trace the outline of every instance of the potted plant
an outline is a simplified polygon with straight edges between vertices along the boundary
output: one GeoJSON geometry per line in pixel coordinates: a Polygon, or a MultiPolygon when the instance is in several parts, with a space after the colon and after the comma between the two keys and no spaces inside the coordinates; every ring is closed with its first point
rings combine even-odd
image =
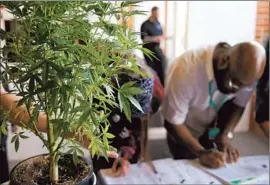
{"type": "MultiPolygon", "coordinates": [[[[93,174],[91,166],[83,158],[83,152],[80,148],[79,142],[86,138],[90,140],[89,149],[92,155],[101,155],[107,157],[107,151],[115,150],[110,145],[110,138],[115,137],[107,132],[110,125],[107,120],[110,111],[106,105],[122,109],[130,121],[131,114],[131,104],[141,110],[138,102],[133,97],[142,91],[134,86],[134,82],[128,82],[118,87],[113,84],[112,79],[116,79],[123,70],[130,70],[136,73],[142,74],[133,55],[121,56],[135,49],[139,49],[149,54],[136,40],[136,34],[125,26],[117,24],[118,19],[141,13],[137,11],[127,11],[126,8],[130,6],[136,6],[138,2],[90,2],[86,1],[46,2],[38,2],[34,1],[18,2],[1,2],[14,16],[13,23],[15,27],[14,31],[1,33],[4,39],[10,42],[2,49],[1,66],[4,70],[4,77],[6,82],[15,84],[15,94],[22,97],[17,106],[26,105],[26,111],[30,119],[25,128],[31,131],[42,140],[49,153],[28,159],[18,164],[11,172],[10,185],[25,184],[29,185],[34,184],[91,184],[93,174]],[[45,136],[37,128],[39,113],[44,112],[46,116],[47,127],[45,136]],[[16,68],[16,72],[10,65],[10,60],[16,68]],[[117,99],[113,94],[118,93],[117,99]],[[5,54],[12,51],[12,55],[5,54]]],[[[20,139],[27,139],[23,131],[16,134],[12,139],[16,152],[19,147],[20,139]]],[[[6,112],[4,122],[1,127],[2,133],[7,133],[6,126],[10,113],[6,112]]]]}

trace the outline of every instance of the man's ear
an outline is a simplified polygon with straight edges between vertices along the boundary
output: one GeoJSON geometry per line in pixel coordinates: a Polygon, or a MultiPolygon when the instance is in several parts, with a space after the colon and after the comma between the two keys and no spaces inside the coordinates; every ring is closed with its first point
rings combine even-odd
{"type": "Polygon", "coordinates": [[[229,65],[230,58],[228,55],[227,57],[219,58],[219,60],[217,62],[217,67],[219,70],[223,70],[227,68],[229,65]]]}

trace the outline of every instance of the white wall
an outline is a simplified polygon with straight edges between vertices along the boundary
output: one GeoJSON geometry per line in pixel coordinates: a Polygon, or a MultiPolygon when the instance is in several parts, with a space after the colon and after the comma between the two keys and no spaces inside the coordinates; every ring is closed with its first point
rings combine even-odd
{"type": "Polygon", "coordinates": [[[221,41],[226,41],[232,44],[243,41],[249,40],[253,40],[255,37],[256,13],[256,9],[257,1],[190,1],[189,13],[190,13],[189,19],[188,46],[187,48],[193,48],[203,44],[212,44],[221,41]]]}

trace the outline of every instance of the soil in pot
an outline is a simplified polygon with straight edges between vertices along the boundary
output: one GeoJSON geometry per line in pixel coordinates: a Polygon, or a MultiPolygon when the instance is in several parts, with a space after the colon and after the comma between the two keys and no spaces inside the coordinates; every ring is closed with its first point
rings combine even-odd
{"type": "MultiPolygon", "coordinates": [[[[28,159],[18,164],[12,171],[10,177],[10,185],[53,185],[49,178],[49,159],[48,155],[42,155],[36,156],[28,159]]],[[[88,163],[84,160],[79,160],[79,162],[76,166],[73,162],[71,155],[64,155],[59,160],[59,181],[56,185],[76,185],[80,183],[83,179],[87,178],[90,173],[90,169],[88,163]]]]}

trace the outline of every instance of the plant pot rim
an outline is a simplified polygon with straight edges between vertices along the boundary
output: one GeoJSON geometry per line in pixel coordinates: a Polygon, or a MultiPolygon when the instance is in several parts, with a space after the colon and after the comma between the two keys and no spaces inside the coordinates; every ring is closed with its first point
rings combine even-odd
{"type": "MultiPolygon", "coordinates": [[[[96,181],[96,177],[92,168],[92,171],[90,166],[93,164],[89,164],[89,163],[84,157],[78,156],[79,158],[80,159],[84,161],[85,162],[86,162],[88,170],[88,175],[81,180],[81,181],[85,181],[86,180],[90,177],[90,178],[94,178],[94,181],[96,181]]],[[[14,171],[18,166],[24,162],[36,157],[49,156],[49,153],[45,153],[41,154],[35,155],[31,157],[29,157],[21,161],[13,167],[11,171],[10,170],[10,174],[9,176],[11,177],[14,171]]],[[[72,155],[70,154],[62,154],[65,155],[72,155]]],[[[9,182],[11,182],[10,180],[9,182]]]]}

